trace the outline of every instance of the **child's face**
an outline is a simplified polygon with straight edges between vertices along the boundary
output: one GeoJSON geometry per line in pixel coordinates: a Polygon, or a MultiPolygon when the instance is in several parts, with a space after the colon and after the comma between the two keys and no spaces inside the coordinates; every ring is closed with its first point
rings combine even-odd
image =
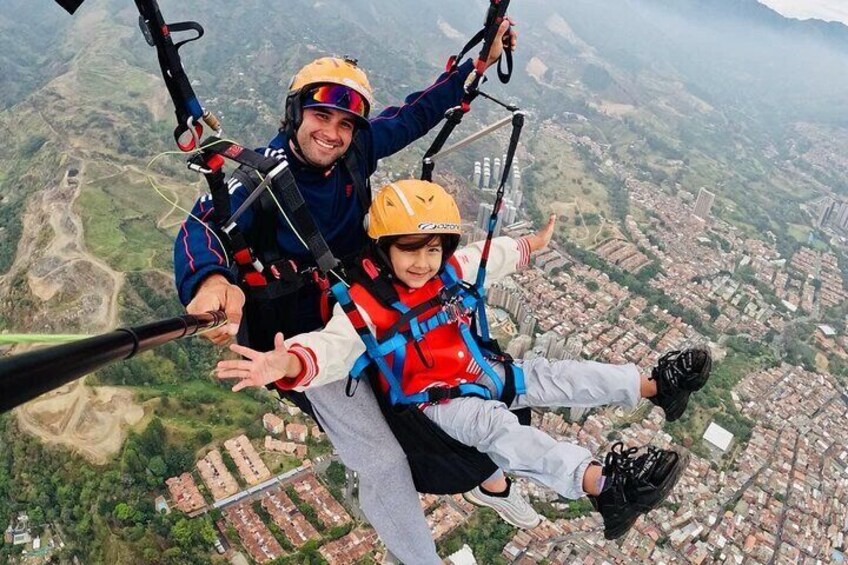
{"type": "Polygon", "coordinates": [[[443,252],[441,242],[441,238],[437,237],[431,239],[422,247],[412,250],[403,249],[407,245],[414,245],[421,240],[421,236],[403,236],[397,242],[389,247],[389,256],[395,276],[402,282],[412,289],[420,288],[437,275],[441,266],[443,252]]]}

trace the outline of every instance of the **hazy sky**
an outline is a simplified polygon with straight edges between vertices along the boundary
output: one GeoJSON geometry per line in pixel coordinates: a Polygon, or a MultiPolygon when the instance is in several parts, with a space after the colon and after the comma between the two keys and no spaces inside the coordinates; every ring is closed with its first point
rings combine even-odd
{"type": "Polygon", "coordinates": [[[759,0],[759,2],[768,6],[780,13],[786,16],[801,19],[813,18],[820,19],[827,21],[839,21],[848,25],[848,1],[844,0],[759,0]]]}

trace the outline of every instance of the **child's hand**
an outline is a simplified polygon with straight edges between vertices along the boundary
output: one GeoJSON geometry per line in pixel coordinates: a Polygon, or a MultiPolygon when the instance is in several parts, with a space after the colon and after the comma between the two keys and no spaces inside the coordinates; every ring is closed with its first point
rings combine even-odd
{"type": "Polygon", "coordinates": [[[298,357],[288,352],[282,333],[277,333],[274,341],[275,349],[268,352],[259,352],[250,348],[234,344],[230,346],[230,350],[246,358],[241,360],[230,360],[220,361],[217,366],[217,379],[240,379],[231,389],[236,392],[250,386],[261,387],[281,379],[298,375],[301,371],[301,364],[298,357]]]}
{"type": "Polygon", "coordinates": [[[551,241],[554,231],[556,220],[556,214],[551,214],[547,225],[536,233],[526,238],[527,239],[531,252],[537,251],[546,248],[551,241]]]}

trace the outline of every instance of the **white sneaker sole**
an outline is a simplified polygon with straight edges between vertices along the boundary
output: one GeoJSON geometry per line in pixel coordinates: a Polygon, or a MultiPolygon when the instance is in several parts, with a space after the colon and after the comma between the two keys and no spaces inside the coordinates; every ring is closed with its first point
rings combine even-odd
{"type": "Polygon", "coordinates": [[[462,494],[463,498],[468,502],[476,506],[481,507],[489,508],[493,510],[506,522],[518,528],[525,529],[533,529],[541,523],[541,517],[535,512],[532,520],[523,519],[519,518],[484,499],[478,498],[473,491],[469,491],[462,494]]]}

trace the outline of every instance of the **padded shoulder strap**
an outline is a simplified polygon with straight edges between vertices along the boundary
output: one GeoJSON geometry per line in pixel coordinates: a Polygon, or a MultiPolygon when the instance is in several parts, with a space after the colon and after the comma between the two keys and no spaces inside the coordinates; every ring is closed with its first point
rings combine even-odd
{"type": "MultiPolygon", "coordinates": [[[[258,196],[258,206],[254,203],[256,222],[250,232],[249,238],[256,254],[264,264],[270,264],[280,260],[281,256],[276,237],[277,232],[276,219],[276,209],[272,200],[267,193],[258,196]]],[[[255,168],[242,164],[231,174],[231,178],[241,183],[249,194],[253,193],[261,182],[255,168]]]]}

